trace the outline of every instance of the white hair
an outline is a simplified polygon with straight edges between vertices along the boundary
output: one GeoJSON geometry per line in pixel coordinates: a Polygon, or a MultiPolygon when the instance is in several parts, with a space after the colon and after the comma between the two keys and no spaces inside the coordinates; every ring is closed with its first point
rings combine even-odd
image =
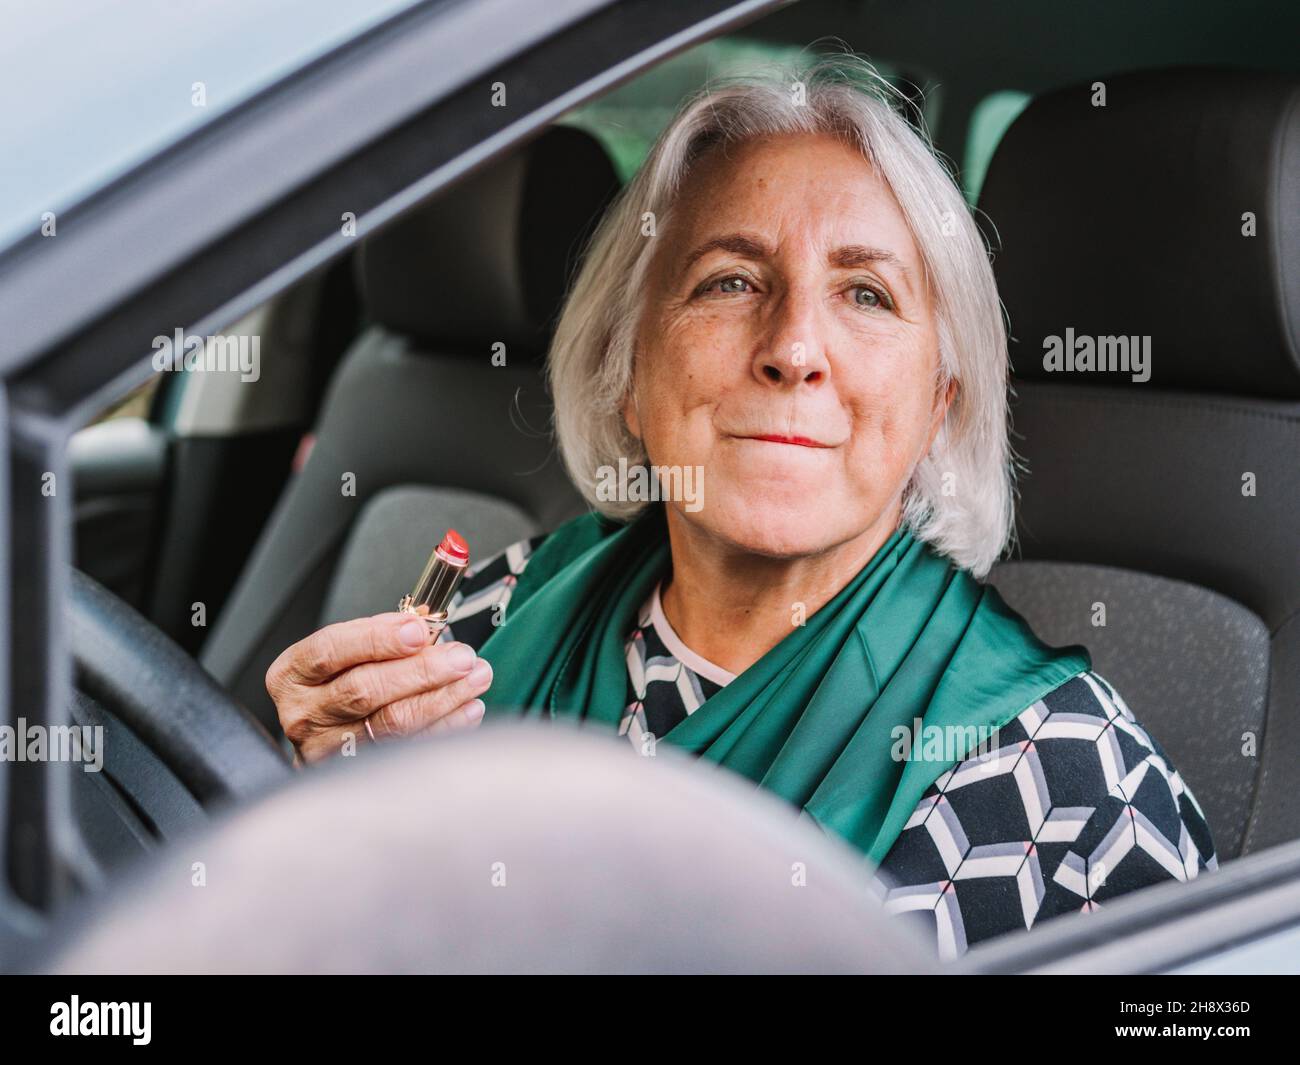
{"type": "Polygon", "coordinates": [[[916,466],[902,494],[902,523],[952,562],[982,579],[1014,533],[1014,471],[1007,414],[1008,358],[1003,315],[987,249],[961,193],[923,131],[919,133],[896,108],[901,97],[863,60],[850,54],[823,58],[804,70],[783,70],[711,83],[683,105],[593,233],[556,328],[548,357],[555,429],[562,459],[578,490],[598,512],[627,521],[648,503],[598,499],[598,471],[625,457],[629,466],[649,462],[642,443],[627,430],[621,410],[632,383],[635,346],[653,243],[642,231],[649,212],[656,230],[662,233],[690,167],[709,149],[758,137],[789,134],[831,134],[858,148],[895,197],[921,254],[934,299],[939,348],[938,389],[955,380],[955,396],[930,450],[916,466]]]}

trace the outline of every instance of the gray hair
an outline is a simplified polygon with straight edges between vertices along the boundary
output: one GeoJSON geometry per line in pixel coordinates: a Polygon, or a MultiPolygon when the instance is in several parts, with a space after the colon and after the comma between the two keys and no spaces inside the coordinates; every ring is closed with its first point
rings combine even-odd
{"type": "Polygon", "coordinates": [[[632,384],[635,344],[653,243],[645,234],[647,219],[662,232],[690,168],[709,149],[762,136],[815,133],[834,134],[858,149],[891,190],[919,248],[935,299],[939,352],[938,389],[956,381],[954,400],[928,454],[918,463],[902,495],[902,524],[954,563],[982,579],[1005,548],[1014,530],[1014,458],[1009,442],[1007,341],[1001,306],[986,247],[963,196],[923,132],[918,133],[898,110],[899,95],[858,56],[824,57],[803,71],[780,70],[713,83],[688,100],[661,134],[633,179],[622,190],[594,232],[556,328],[548,358],[557,442],[568,473],[583,496],[598,512],[627,521],[648,503],[598,499],[598,470],[625,458],[629,466],[649,462],[642,444],[627,429],[620,410],[632,384]]]}

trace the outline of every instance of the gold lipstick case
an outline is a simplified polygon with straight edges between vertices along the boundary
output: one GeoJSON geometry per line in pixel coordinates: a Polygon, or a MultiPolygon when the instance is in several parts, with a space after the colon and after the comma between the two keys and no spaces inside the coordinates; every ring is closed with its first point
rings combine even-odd
{"type": "Polygon", "coordinates": [[[431,554],[413,590],[399,601],[397,610],[422,617],[435,639],[448,622],[450,603],[468,567],[468,548],[462,538],[451,529],[431,554]]]}

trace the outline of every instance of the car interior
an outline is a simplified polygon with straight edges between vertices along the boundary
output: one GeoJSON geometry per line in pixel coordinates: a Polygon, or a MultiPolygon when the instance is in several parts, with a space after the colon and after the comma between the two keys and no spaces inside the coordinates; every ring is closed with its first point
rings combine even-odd
{"type": "MultiPolygon", "coordinates": [[[[980,23],[951,3],[943,29],[912,9],[879,26],[857,4],[799,3],[667,61],[578,110],[361,242],[351,254],[284,292],[228,331],[261,335],[262,379],[251,388],[226,375],[156,375],[145,395],[75,437],[77,567],[140,611],[280,739],[263,677],[280,650],[326,623],[394,608],[444,528],[455,526],[480,559],[585,510],[554,452],[543,369],[547,342],[586,236],[682,96],[709,75],[791,57],[826,32],[873,59],[888,79],[917,102],[918,114],[959,177],[988,239],[1011,333],[1014,447],[1021,458],[1016,549],[988,578],[1049,644],[1082,643],[1191,783],[1211,825],[1221,863],[1300,836],[1300,555],[1295,528],[1300,473],[1300,58],[1266,25],[1206,43],[1216,4],[1154,5],[1139,15],[1114,2],[1043,28],[1014,26],[1019,4],[980,23]],[[1152,376],[1142,383],[1120,374],[1049,374],[1042,366],[1043,340],[1068,328],[1095,336],[1138,333],[1152,337],[1152,376]],[[1221,265],[1234,241],[1265,240],[1273,251],[1258,276],[1226,275],[1221,265]]],[[[107,772],[131,831],[115,831],[97,855],[109,866],[169,835],[168,811],[183,793],[143,747],[107,772]]]]}

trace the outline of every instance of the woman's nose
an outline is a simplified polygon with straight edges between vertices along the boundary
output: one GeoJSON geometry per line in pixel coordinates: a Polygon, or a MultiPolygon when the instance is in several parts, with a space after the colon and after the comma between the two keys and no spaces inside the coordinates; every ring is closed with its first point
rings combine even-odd
{"type": "Polygon", "coordinates": [[[824,380],[830,369],[821,325],[817,320],[817,310],[807,301],[787,296],[770,333],[754,359],[754,372],[762,382],[779,385],[817,384],[824,380]]]}

